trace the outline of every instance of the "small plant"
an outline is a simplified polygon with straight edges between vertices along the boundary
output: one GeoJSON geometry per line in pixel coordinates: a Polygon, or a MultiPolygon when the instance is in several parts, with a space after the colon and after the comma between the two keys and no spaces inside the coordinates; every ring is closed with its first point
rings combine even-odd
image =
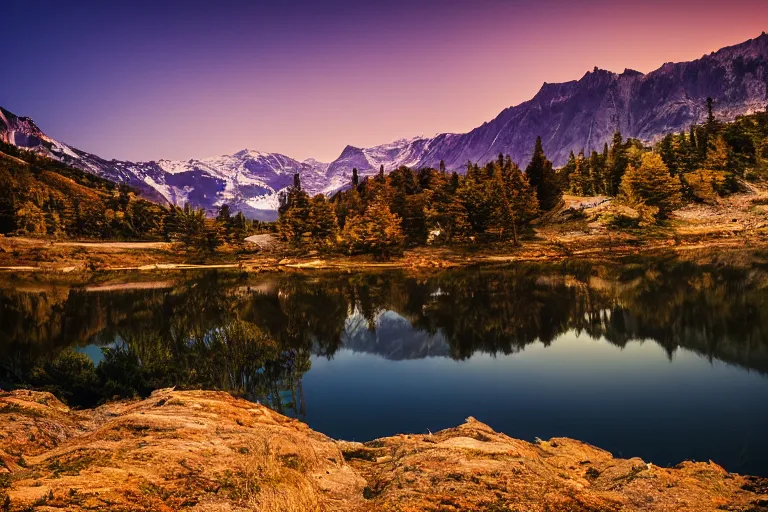
{"type": "Polygon", "coordinates": [[[634,229],[639,227],[640,222],[640,218],[633,218],[626,215],[620,214],[616,214],[614,215],[607,215],[603,217],[603,219],[608,227],[612,229],[634,229]]]}
{"type": "Polygon", "coordinates": [[[294,454],[286,454],[284,455],[280,455],[279,458],[284,467],[299,471],[303,470],[303,465],[298,455],[294,454]]]}
{"type": "Polygon", "coordinates": [[[515,512],[507,506],[501,498],[498,498],[496,502],[486,503],[483,512],[515,512]]]}

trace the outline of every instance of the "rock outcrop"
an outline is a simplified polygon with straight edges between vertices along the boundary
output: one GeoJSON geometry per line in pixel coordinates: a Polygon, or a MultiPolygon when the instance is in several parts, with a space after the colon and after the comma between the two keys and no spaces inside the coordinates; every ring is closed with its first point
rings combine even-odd
{"type": "Polygon", "coordinates": [[[427,435],[401,435],[359,444],[333,440],[262,406],[219,392],[159,390],[146,400],[112,403],[87,411],[72,411],[49,393],[20,391],[0,395],[0,510],[209,511],[496,511],[759,511],[768,510],[768,480],[731,474],[713,463],[683,463],[674,468],[661,468],[637,459],[615,459],[607,452],[578,441],[558,438],[534,444],[508,437],[471,418],[458,427],[427,435]]]}

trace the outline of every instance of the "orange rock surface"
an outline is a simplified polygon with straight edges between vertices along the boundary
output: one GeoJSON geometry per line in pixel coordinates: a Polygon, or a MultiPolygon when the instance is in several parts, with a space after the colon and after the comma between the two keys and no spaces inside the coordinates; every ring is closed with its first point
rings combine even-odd
{"type": "Polygon", "coordinates": [[[713,463],[683,463],[674,468],[661,468],[637,459],[615,459],[610,453],[578,441],[560,438],[534,444],[510,438],[473,419],[457,427],[428,435],[398,435],[361,444],[334,440],[265,407],[219,392],[159,390],[146,400],[117,402],[86,411],[72,411],[49,393],[22,391],[0,394],[0,511],[98,511],[315,511],[477,511],[492,512],[533,511],[768,511],[768,480],[729,473],[713,463]]]}

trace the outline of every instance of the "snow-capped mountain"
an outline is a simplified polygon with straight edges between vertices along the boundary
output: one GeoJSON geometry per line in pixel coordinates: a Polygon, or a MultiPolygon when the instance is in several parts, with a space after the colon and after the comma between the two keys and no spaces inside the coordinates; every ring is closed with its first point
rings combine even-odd
{"type": "Polygon", "coordinates": [[[106,160],[64,144],[44,134],[31,119],[17,116],[0,107],[0,139],[8,143],[43,154],[113,181],[126,183],[141,190],[145,196],[158,201],[179,205],[189,203],[213,212],[226,202],[236,211],[243,211],[248,217],[273,221],[278,205],[278,192],[292,184],[294,174],[300,173],[305,188],[311,193],[332,193],[327,188],[325,174],[328,165],[311,160],[302,163],[278,153],[266,153],[245,149],[232,155],[183,161],[166,160],[143,162],[106,160]]]}
{"type": "Polygon", "coordinates": [[[253,218],[275,219],[278,192],[291,184],[293,174],[298,172],[307,192],[330,194],[350,184],[353,167],[357,168],[362,177],[376,173],[382,164],[387,172],[401,165],[413,167],[436,167],[442,159],[448,169],[461,171],[468,161],[484,163],[501,153],[509,155],[522,166],[528,163],[536,136],[541,136],[546,154],[557,165],[563,164],[571,150],[600,150],[617,129],[625,136],[652,142],[667,133],[680,131],[706,119],[706,98],[713,97],[715,114],[721,120],[731,120],[740,115],[765,109],[768,102],[768,36],[764,33],[757,38],[712,53],[692,62],[667,63],[647,75],[630,69],[618,74],[596,68],[578,80],[556,84],[545,83],[533,99],[503,110],[496,118],[465,134],[444,133],[436,136],[405,139],[369,148],[346,147],[338,158],[328,165],[311,159],[300,162],[280,154],[244,150],[231,155],[198,160],[146,162],[109,161],[62,143],[44,134],[31,120],[0,109],[0,138],[8,143],[42,153],[111,180],[127,183],[142,190],[148,197],[180,205],[186,202],[212,211],[225,203],[253,218]]]}
{"type": "Polygon", "coordinates": [[[426,357],[450,357],[450,346],[441,332],[432,335],[414,328],[408,320],[396,312],[388,310],[377,313],[374,319],[374,329],[370,329],[368,322],[357,308],[345,321],[345,328],[342,338],[344,348],[351,351],[378,355],[388,360],[399,360],[422,359],[426,357]]]}

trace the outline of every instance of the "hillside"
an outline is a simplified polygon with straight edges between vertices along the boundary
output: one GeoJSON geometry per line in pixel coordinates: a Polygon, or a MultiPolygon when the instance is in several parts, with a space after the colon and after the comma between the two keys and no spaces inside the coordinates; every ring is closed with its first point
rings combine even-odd
{"type": "Polygon", "coordinates": [[[81,170],[69,167],[54,160],[19,150],[5,143],[0,143],[0,207],[0,235],[20,233],[55,237],[78,237],[120,239],[153,238],[161,235],[163,207],[138,197],[137,191],[81,170]]]}

